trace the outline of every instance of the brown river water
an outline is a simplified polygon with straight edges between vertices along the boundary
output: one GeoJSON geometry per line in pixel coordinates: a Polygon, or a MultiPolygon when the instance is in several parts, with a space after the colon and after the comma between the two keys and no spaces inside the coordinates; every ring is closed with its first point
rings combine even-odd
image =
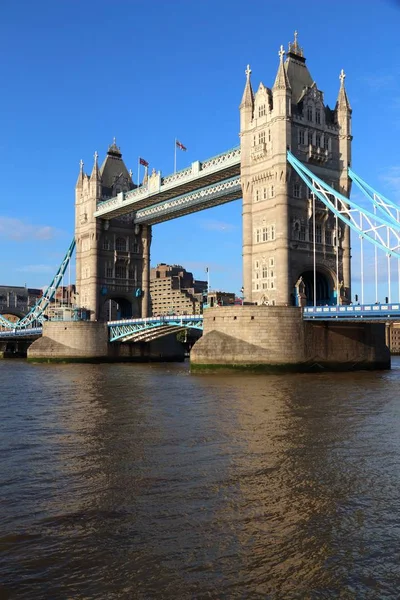
{"type": "Polygon", "coordinates": [[[132,365],[36,365],[17,360],[0,361],[0,600],[184,599],[400,599],[400,360],[394,358],[391,372],[339,374],[263,375],[190,375],[188,364],[132,365]]]}

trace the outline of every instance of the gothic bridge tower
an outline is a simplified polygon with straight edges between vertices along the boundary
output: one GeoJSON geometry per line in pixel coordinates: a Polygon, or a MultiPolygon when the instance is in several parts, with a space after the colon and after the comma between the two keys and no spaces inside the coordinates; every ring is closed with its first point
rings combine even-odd
{"type": "Polygon", "coordinates": [[[286,59],[281,45],[278,70],[272,89],[261,84],[254,95],[250,80],[250,67],[246,71],[246,83],[240,107],[241,179],[243,198],[243,269],[245,301],[261,304],[291,305],[300,303],[319,304],[336,303],[337,293],[342,304],[350,301],[350,229],[340,221],[336,232],[335,218],[319,200],[315,199],[316,281],[316,299],[314,299],[314,260],[313,251],[314,215],[312,194],[286,161],[287,148],[320,178],[347,197],[350,193],[350,183],[347,172],[351,159],[351,109],[345,89],[343,70],[340,76],[340,87],[335,109],[330,109],[307,68],[303,50],[299,45],[296,32],[294,42],[290,43],[286,59]]]}
{"type": "Polygon", "coordinates": [[[151,235],[151,227],[134,225],[134,215],[130,214],[109,220],[95,218],[94,213],[99,202],[135,188],[131,176],[122,159],[122,155],[114,140],[113,144],[109,147],[105,160],[99,169],[97,152],[95,153],[93,170],[90,177],[84,173],[82,160],[76,187],[75,214],[76,269],[77,304],[89,311],[91,320],[99,321],[116,318],[148,316],[149,290],[149,270],[151,235]]]}

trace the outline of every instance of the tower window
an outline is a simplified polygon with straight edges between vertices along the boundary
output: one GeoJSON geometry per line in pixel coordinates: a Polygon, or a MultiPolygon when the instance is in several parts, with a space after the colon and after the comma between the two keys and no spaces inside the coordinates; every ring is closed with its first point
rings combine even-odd
{"type": "Polygon", "coordinates": [[[271,225],[270,228],[270,238],[271,240],[275,240],[275,225],[271,225]]]}
{"type": "Polygon", "coordinates": [[[321,136],[320,134],[316,134],[315,139],[315,146],[317,147],[321,147],[321,136]]]}
{"type": "Polygon", "coordinates": [[[300,198],[300,185],[301,184],[295,183],[293,187],[293,196],[296,198],[300,198]]]}
{"type": "Polygon", "coordinates": [[[268,241],[268,229],[267,227],[263,227],[262,232],[262,241],[264,242],[268,241]]]}
{"type": "Polygon", "coordinates": [[[116,239],[116,250],[119,251],[126,251],[126,239],[120,237],[116,239]]]}
{"type": "Polygon", "coordinates": [[[270,192],[271,198],[274,197],[274,187],[275,186],[271,185],[270,192]]]}
{"type": "Polygon", "coordinates": [[[121,279],[125,279],[126,277],[126,269],[125,265],[116,265],[115,270],[115,277],[121,279]]]}
{"type": "Polygon", "coordinates": [[[320,109],[316,109],[315,118],[316,116],[316,122],[317,124],[321,124],[321,113],[320,109]]]}
{"type": "Polygon", "coordinates": [[[324,147],[327,151],[329,147],[329,137],[326,135],[324,135],[324,147]]]}
{"type": "Polygon", "coordinates": [[[303,129],[300,129],[298,133],[298,138],[299,144],[300,144],[304,145],[305,141],[305,133],[303,129]]]}
{"type": "Polygon", "coordinates": [[[316,224],[316,243],[322,244],[322,228],[321,224],[316,224]]]}
{"type": "Polygon", "coordinates": [[[110,240],[108,238],[104,238],[103,241],[103,250],[110,250],[110,240]]]}
{"type": "Polygon", "coordinates": [[[112,278],[113,276],[113,268],[108,266],[106,266],[106,277],[108,278],[112,278]]]}
{"type": "Polygon", "coordinates": [[[261,117],[265,115],[265,105],[260,105],[259,108],[259,117],[261,117]]]}
{"type": "Polygon", "coordinates": [[[259,133],[259,144],[264,143],[265,143],[265,131],[259,133]]]}
{"type": "Polygon", "coordinates": [[[271,139],[271,132],[272,131],[268,130],[268,140],[270,143],[271,139]]]}
{"type": "Polygon", "coordinates": [[[307,120],[311,122],[312,122],[313,118],[313,114],[312,107],[308,106],[307,109],[307,120]]]}
{"type": "Polygon", "coordinates": [[[267,197],[267,190],[264,186],[263,191],[263,199],[265,200],[267,197]]]}
{"type": "Polygon", "coordinates": [[[268,268],[265,266],[263,266],[262,272],[262,276],[264,279],[268,277],[268,268]]]}
{"type": "Polygon", "coordinates": [[[306,229],[304,224],[302,225],[300,225],[299,236],[299,241],[305,241],[306,237],[306,229]]]}
{"type": "Polygon", "coordinates": [[[255,196],[256,203],[257,202],[259,201],[259,191],[257,188],[255,196]]]}
{"type": "Polygon", "coordinates": [[[331,246],[332,244],[332,231],[329,230],[325,230],[325,244],[331,246]]]}

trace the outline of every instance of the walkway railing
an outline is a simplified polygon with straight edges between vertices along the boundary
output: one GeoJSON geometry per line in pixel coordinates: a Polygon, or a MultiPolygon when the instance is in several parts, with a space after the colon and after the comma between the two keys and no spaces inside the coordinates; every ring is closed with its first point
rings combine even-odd
{"type": "Polygon", "coordinates": [[[368,320],[378,320],[382,321],[391,320],[396,321],[400,320],[400,303],[394,304],[393,303],[383,304],[376,304],[327,306],[317,306],[305,307],[303,310],[303,318],[306,320],[312,320],[316,319],[321,320],[352,320],[357,319],[368,320]]]}

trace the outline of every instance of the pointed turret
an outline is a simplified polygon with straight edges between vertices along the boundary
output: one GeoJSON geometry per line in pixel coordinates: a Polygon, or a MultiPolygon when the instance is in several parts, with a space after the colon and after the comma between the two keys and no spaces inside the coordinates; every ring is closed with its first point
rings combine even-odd
{"type": "Polygon", "coordinates": [[[84,165],[84,163],[82,159],[81,158],[79,165],[80,163],[80,169],[78,177],[76,184],[76,188],[81,188],[83,187],[84,173],[83,169],[84,165]]]}
{"type": "Polygon", "coordinates": [[[346,76],[343,69],[342,69],[339,76],[340,82],[340,87],[337,102],[337,108],[342,109],[344,109],[350,112],[352,111],[348,98],[345,87],[344,82],[346,76]]]}
{"type": "Polygon", "coordinates": [[[285,52],[281,44],[280,50],[278,54],[280,58],[280,61],[273,89],[274,90],[280,89],[285,90],[290,90],[291,88],[287,75],[284,64],[283,59],[285,52]]]}
{"type": "Polygon", "coordinates": [[[101,198],[101,176],[98,164],[98,155],[97,150],[94,154],[94,163],[92,171],[90,178],[90,186],[92,194],[97,198],[101,198]]]}
{"type": "Polygon", "coordinates": [[[248,128],[250,124],[253,117],[254,107],[254,96],[250,80],[251,70],[248,64],[245,72],[246,76],[246,82],[240,106],[240,128],[242,132],[248,128]]]}
{"type": "Polygon", "coordinates": [[[90,179],[92,180],[90,181],[96,181],[100,179],[100,175],[98,163],[98,155],[97,150],[94,154],[94,163],[90,179]]]}
{"type": "Polygon", "coordinates": [[[302,98],[307,89],[313,85],[313,80],[306,65],[306,60],[303,49],[298,42],[298,34],[296,30],[294,33],[294,41],[289,43],[288,48],[287,59],[284,66],[290,85],[292,93],[292,103],[297,104],[302,98]]]}

